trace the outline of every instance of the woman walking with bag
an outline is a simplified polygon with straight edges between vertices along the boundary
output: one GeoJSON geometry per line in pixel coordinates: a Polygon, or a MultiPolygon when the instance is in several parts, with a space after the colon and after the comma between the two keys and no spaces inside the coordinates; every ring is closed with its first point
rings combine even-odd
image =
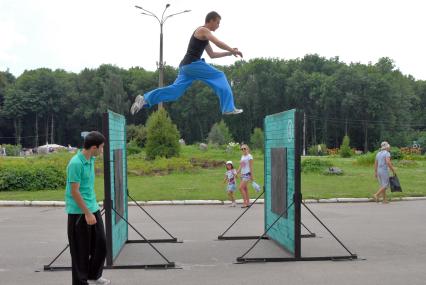
{"type": "Polygon", "coordinates": [[[388,142],[385,141],[381,143],[381,150],[376,156],[374,168],[375,170],[375,176],[378,180],[380,187],[378,191],[374,194],[374,198],[377,203],[382,194],[383,199],[382,203],[388,203],[386,196],[386,190],[389,186],[389,169],[392,171],[394,176],[396,175],[394,168],[391,162],[391,156],[389,152],[390,146],[388,142]]]}

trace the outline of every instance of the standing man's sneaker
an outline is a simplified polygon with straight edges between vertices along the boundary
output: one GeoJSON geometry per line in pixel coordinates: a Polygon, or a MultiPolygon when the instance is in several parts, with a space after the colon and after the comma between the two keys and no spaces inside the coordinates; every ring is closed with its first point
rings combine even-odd
{"type": "Polygon", "coordinates": [[[145,101],[143,95],[137,95],[137,98],[136,96],[135,101],[131,107],[130,111],[132,115],[133,115],[139,111],[141,109],[142,109],[145,104],[145,101]]]}
{"type": "Polygon", "coordinates": [[[92,284],[105,285],[111,284],[111,281],[105,278],[101,277],[99,279],[95,280],[88,280],[88,284],[92,284]]]}
{"type": "Polygon", "coordinates": [[[228,112],[224,112],[223,115],[234,115],[239,114],[243,112],[243,109],[236,109],[236,108],[232,111],[228,112]]]}

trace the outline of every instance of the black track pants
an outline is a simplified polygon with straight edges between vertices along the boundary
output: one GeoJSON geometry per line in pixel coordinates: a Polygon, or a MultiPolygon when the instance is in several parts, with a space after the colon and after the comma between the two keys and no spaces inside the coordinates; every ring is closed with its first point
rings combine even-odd
{"type": "Polygon", "coordinates": [[[95,280],[102,276],[103,268],[106,256],[106,240],[104,226],[100,212],[100,210],[93,214],[95,215],[97,222],[95,225],[89,226],[86,221],[84,214],[68,214],[68,235],[72,264],[72,285],[86,285],[88,279],[95,280]]]}

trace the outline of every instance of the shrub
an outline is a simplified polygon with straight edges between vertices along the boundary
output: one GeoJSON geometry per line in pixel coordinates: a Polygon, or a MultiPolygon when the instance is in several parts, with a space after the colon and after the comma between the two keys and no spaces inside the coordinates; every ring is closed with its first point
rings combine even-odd
{"type": "Polygon", "coordinates": [[[375,161],[375,158],[378,152],[379,151],[374,151],[376,152],[368,152],[362,155],[357,156],[356,160],[356,164],[361,165],[367,166],[369,165],[373,165],[375,161]]]}
{"type": "Polygon", "coordinates": [[[404,153],[404,159],[407,160],[419,161],[423,161],[426,160],[426,155],[405,155],[404,153]]]}
{"type": "Polygon", "coordinates": [[[173,124],[165,109],[160,109],[152,114],[148,119],[146,126],[147,130],[146,151],[146,158],[150,160],[159,157],[164,157],[168,158],[178,156],[180,152],[180,146],[179,141],[180,135],[176,125],[173,124]]]}
{"type": "Polygon", "coordinates": [[[426,131],[421,131],[417,133],[416,138],[416,142],[415,140],[416,145],[423,149],[424,151],[426,148],[426,131]]]}
{"type": "Polygon", "coordinates": [[[255,128],[250,138],[250,143],[253,149],[264,150],[264,134],[261,128],[255,128]]]}
{"type": "Polygon", "coordinates": [[[0,191],[23,190],[28,190],[56,189],[65,187],[66,177],[65,169],[60,169],[51,165],[47,165],[43,167],[27,165],[27,166],[0,168],[0,191]]]}
{"type": "Polygon", "coordinates": [[[346,158],[351,157],[352,153],[352,151],[350,147],[350,140],[349,136],[345,135],[343,139],[342,146],[341,144],[340,150],[339,152],[341,157],[346,158]]]}
{"type": "Polygon", "coordinates": [[[240,144],[238,143],[233,142],[229,142],[226,146],[226,151],[228,154],[233,153],[240,153],[240,144]]]}
{"type": "Polygon", "coordinates": [[[393,159],[398,160],[403,158],[404,156],[400,149],[397,147],[391,147],[390,152],[392,160],[393,159]]]}
{"type": "Polygon", "coordinates": [[[142,148],[145,145],[147,136],[147,130],[145,126],[141,125],[129,125],[126,127],[127,133],[127,141],[129,142],[134,141],[138,147],[142,148]]]}
{"type": "Polygon", "coordinates": [[[135,140],[131,140],[127,145],[126,150],[127,148],[127,153],[128,157],[130,155],[137,154],[141,152],[142,152],[142,148],[138,146],[138,144],[135,140]]]}
{"type": "Polygon", "coordinates": [[[213,144],[224,145],[232,141],[233,141],[232,135],[231,134],[226,124],[222,119],[219,123],[215,123],[212,127],[208,135],[207,139],[209,144],[213,144]]]}
{"type": "Polygon", "coordinates": [[[144,160],[143,154],[139,154],[133,155],[128,158],[128,173],[131,174],[141,176],[146,175],[163,174],[167,174],[175,171],[179,172],[192,170],[195,168],[188,159],[179,157],[175,157],[167,159],[165,158],[159,158],[154,160],[148,161],[144,160]]]}
{"type": "Polygon", "coordinates": [[[5,149],[6,155],[7,156],[19,156],[22,149],[22,146],[20,145],[16,145],[6,144],[4,145],[0,145],[0,147],[5,149]]]}
{"type": "Polygon", "coordinates": [[[404,168],[408,168],[417,167],[418,165],[418,163],[416,161],[412,160],[400,160],[395,163],[395,165],[398,167],[404,168]]]}
{"type": "Polygon", "coordinates": [[[327,160],[318,159],[314,158],[311,158],[303,160],[301,164],[302,172],[306,173],[311,172],[316,172],[320,173],[324,171],[326,169],[332,166],[331,162],[327,160]]]}

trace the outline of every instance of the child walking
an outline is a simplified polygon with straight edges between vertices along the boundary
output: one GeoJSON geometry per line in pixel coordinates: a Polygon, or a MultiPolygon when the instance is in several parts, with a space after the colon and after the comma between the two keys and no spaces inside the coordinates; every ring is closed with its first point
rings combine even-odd
{"type": "Polygon", "coordinates": [[[227,181],[227,191],[228,197],[231,202],[230,208],[231,207],[235,207],[236,205],[234,194],[234,193],[236,189],[236,181],[237,171],[234,169],[232,161],[227,161],[226,164],[226,170],[224,182],[225,184],[227,181]]]}

